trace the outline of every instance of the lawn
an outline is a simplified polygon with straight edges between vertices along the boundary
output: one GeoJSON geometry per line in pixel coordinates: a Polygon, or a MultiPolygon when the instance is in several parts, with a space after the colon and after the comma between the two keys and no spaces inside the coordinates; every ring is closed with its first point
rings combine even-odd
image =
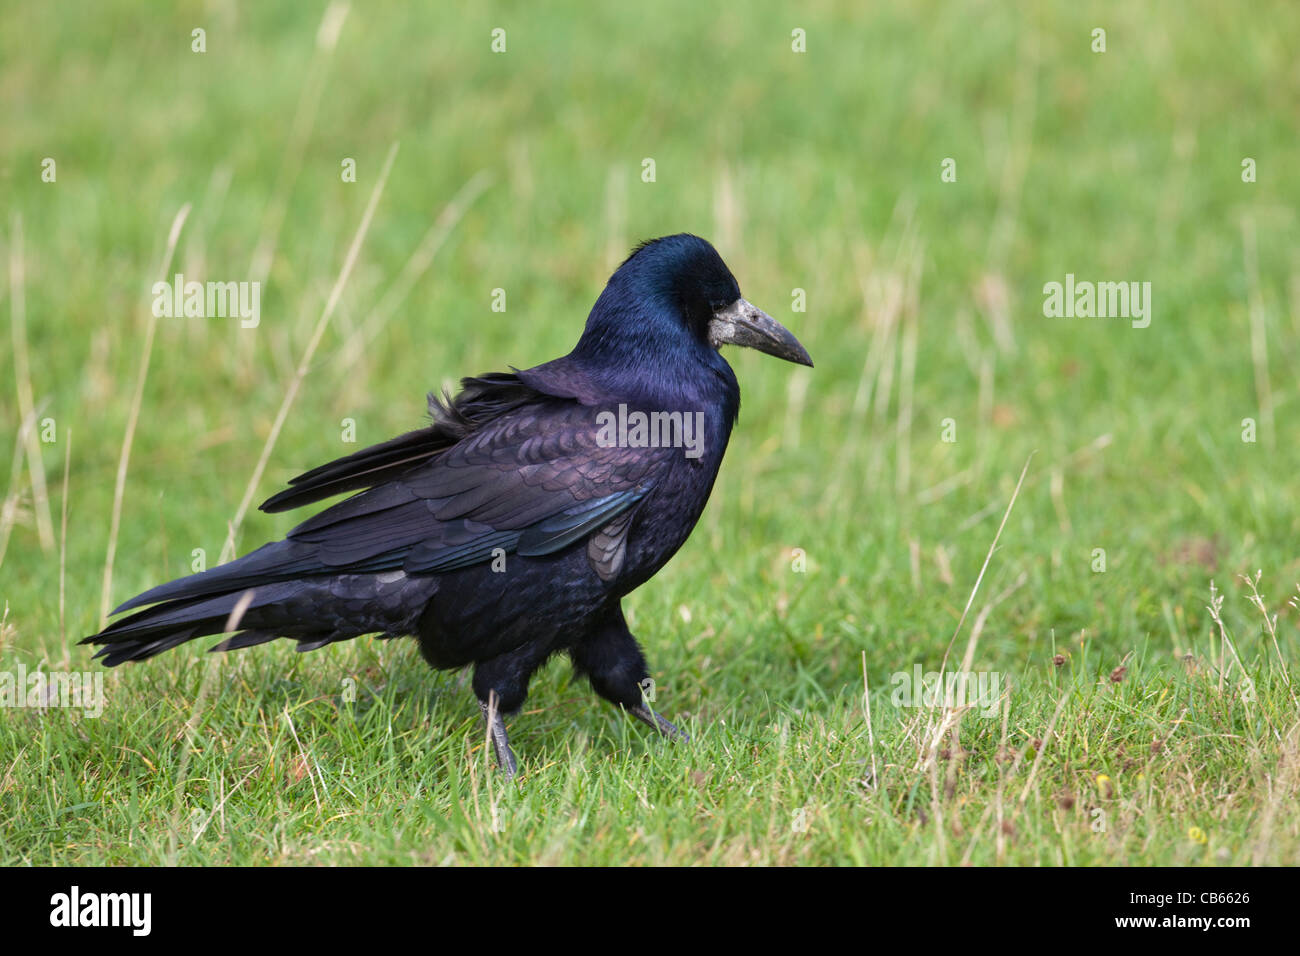
{"type": "Polygon", "coordinates": [[[997,3],[815,4],[426,5],[53,3],[0,12],[0,376],[0,447],[11,455],[0,518],[0,677],[40,671],[102,674],[103,707],[0,707],[0,864],[1300,864],[1300,510],[1300,374],[1300,156],[1296,5],[1193,2],[1039,4],[1018,12],[997,3]],[[103,671],[76,642],[137,591],[284,535],[296,519],[255,509],[300,471],[422,424],[425,395],[470,374],[534,365],[569,351],[604,280],[638,240],[684,230],[712,240],[752,301],[795,331],[817,364],[809,370],[731,349],[744,406],[711,501],[688,544],[624,605],[657,678],[655,707],[693,734],[690,744],[667,743],[604,704],[558,659],[539,674],[510,734],[524,766],[513,784],[495,772],[466,674],[430,672],[413,641],[359,640],[299,656],[287,641],[221,656],[199,640],[144,664],[103,671]],[[154,316],[154,282],[259,282],[257,319],[154,316]],[[1138,283],[1123,315],[1047,315],[1048,284],[1138,283]],[[981,698],[925,693],[939,670],[985,682],[981,698]]]}

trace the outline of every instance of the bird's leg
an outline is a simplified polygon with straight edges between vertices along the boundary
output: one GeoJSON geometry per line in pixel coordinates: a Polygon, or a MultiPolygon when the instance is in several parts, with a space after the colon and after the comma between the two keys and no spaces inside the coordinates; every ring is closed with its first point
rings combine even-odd
{"type": "Polygon", "coordinates": [[[654,682],[649,676],[645,659],[635,639],[630,632],[620,609],[616,608],[613,614],[586,639],[568,650],[576,670],[587,677],[596,692],[669,739],[689,741],[689,736],[651,708],[654,697],[654,682]]]}
{"type": "Polygon", "coordinates": [[[498,706],[498,700],[495,691],[491,691],[487,701],[480,699],[479,704],[485,720],[488,736],[493,746],[499,768],[504,772],[507,778],[512,778],[516,775],[518,768],[517,760],[509,744],[506,728],[498,706]]]}
{"type": "Polygon", "coordinates": [[[539,641],[529,643],[497,657],[478,662],[475,666],[472,684],[487,725],[487,732],[495,751],[498,764],[507,777],[514,777],[518,770],[518,762],[510,747],[502,714],[517,712],[526,700],[529,680],[534,671],[544,663],[551,651],[550,642],[539,641]]]}

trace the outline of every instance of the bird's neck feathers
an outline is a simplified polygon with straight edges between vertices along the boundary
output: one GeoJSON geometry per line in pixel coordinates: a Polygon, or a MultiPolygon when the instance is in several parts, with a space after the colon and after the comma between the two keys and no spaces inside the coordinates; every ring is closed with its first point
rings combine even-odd
{"type": "Polygon", "coordinates": [[[559,361],[591,381],[601,400],[629,399],[669,409],[684,408],[715,409],[728,427],[734,422],[740,404],[739,386],[732,368],[715,348],[693,335],[676,312],[676,305],[663,296],[638,290],[624,289],[612,281],[594,305],[582,336],[570,355],[559,361]]]}

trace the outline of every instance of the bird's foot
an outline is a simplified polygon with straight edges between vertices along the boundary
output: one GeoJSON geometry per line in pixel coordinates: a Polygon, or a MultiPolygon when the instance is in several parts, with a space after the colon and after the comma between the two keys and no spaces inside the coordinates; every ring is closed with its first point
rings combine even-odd
{"type": "Polygon", "coordinates": [[[673,740],[690,741],[689,735],[660,715],[656,713],[643,703],[629,709],[630,714],[658,731],[661,735],[673,740]]]}
{"type": "Polygon", "coordinates": [[[502,717],[497,707],[496,694],[492,693],[488,701],[478,700],[486,724],[488,737],[493,746],[498,766],[508,779],[515,777],[518,771],[518,762],[509,744],[506,728],[502,717]]]}

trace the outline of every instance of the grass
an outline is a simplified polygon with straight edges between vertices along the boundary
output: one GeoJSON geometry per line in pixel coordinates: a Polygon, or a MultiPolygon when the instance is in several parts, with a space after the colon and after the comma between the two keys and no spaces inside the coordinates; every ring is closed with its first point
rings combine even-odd
{"type": "Polygon", "coordinates": [[[105,672],[102,716],[67,708],[0,710],[0,863],[1293,864],[1300,862],[1297,676],[1300,517],[1295,504],[1300,307],[1294,111],[1300,80],[1283,39],[1300,29],[1300,12],[1281,2],[1247,18],[1212,2],[1047,6],[1015,15],[992,4],[931,2],[858,14],[836,5],[522,7],[333,13],[337,43],[317,41],[326,6],[54,4],[7,10],[0,38],[0,97],[5,117],[0,293],[12,335],[0,338],[2,448],[11,454],[0,517],[0,672],[93,669],[77,639],[98,627],[109,552],[111,604],[159,582],[285,533],[294,519],[242,510],[306,468],[419,424],[423,393],[465,374],[535,364],[567,351],[609,270],[637,239],[688,229],[712,238],[751,299],[795,330],[818,364],[809,372],[754,354],[733,354],[745,405],[711,503],[682,553],[625,604],[659,682],[656,706],[693,733],[690,746],[666,744],[607,708],[558,661],[543,670],[510,733],[525,766],[517,786],[494,773],[465,675],[429,673],[412,642],[359,641],[300,656],[284,645],[208,657],[202,640],[139,666],[105,672]],[[230,319],[151,319],[149,286],[161,274],[239,282],[266,270],[258,328],[230,319]],[[1153,283],[1153,322],[1043,317],[1043,285],[1065,277],[1153,283]],[[1007,691],[993,708],[895,706],[896,675],[938,670],[1001,674],[1007,691]],[[350,269],[344,267],[372,197],[375,211],[350,269]],[[171,225],[191,205],[166,270],[171,225]],[[490,53],[492,28],[507,29],[507,52],[490,53]],[[790,51],[793,28],[807,30],[807,53],[790,51]],[[208,52],[191,53],[191,30],[202,26],[208,52]]]}

